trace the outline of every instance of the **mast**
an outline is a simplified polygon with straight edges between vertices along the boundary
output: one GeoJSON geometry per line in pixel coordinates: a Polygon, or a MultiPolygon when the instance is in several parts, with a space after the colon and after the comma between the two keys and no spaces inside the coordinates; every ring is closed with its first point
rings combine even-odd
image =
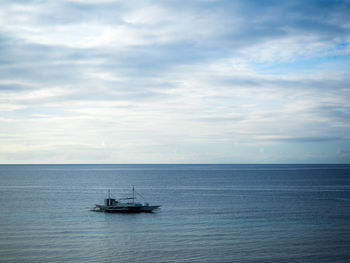
{"type": "Polygon", "coordinates": [[[133,203],[135,203],[135,194],[134,185],[132,188],[133,193],[132,200],[133,198],[133,203]]]}

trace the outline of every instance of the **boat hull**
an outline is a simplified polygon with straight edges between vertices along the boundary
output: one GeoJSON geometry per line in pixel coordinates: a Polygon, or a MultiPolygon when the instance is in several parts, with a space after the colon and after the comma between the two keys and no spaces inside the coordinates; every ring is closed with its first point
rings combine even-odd
{"type": "Polygon", "coordinates": [[[136,206],[120,207],[116,207],[106,206],[96,205],[95,209],[93,211],[99,212],[114,213],[150,213],[159,208],[161,206],[136,206]]]}

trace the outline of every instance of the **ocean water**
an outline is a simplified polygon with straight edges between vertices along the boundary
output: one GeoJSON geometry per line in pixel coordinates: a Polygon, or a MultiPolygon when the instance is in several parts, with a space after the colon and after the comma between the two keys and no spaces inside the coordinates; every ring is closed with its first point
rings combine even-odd
{"type": "Polygon", "coordinates": [[[0,165],[0,262],[194,262],[350,262],[350,165],[0,165]],[[136,214],[118,214],[98,213],[89,211],[95,204],[102,203],[109,188],[116,198],[129,195],[132,185],[152,204],[162,205],[162,209],[154,213],[136,214]]]}

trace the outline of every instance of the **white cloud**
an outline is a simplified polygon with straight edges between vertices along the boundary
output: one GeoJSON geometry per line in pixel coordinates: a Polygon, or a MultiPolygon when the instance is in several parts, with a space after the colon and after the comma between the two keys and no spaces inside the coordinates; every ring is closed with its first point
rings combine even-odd
{"type": "MultiPolygon", "coordinates": [[[[0,162],[165,162],[272,162],[300,160],[317,160],[317,151],[312,149],[303,154],[306,145],[321,145],[335,161],[340,152],[346,152],[349,130],[348,120],[350,108],[348,63],[333,61],[338,70],[326,63],[319,67],[317,60],[328,61],[336,57],[344,62],[348,55],[349,29],[347,23],[337,23],[337,16],[332,16],[332,20],[320,21],[305,9],[292,9],[292,16],[287,11],[289,5],[264,6],[256,7],[245,2],[229,3],[225,2],[197,1],[185,5],[177,3],[146,1],[136,5],[131,1],[63,1],[25,3],[5,2],[0,12],[1,53],[0,77],[0,162]],[[307,69],[303,70],[302,63],[311,61],[307,69]],[[272,68],[271,72],[260,70],[263,66],[272,68]],[[341,144],[343,148],[327,146],[341,144]],[[289,155],[282,152],[287,149],[291,150],[289,155]]],[[[296,5],[308,5],[297,1],[296,5]]]]}

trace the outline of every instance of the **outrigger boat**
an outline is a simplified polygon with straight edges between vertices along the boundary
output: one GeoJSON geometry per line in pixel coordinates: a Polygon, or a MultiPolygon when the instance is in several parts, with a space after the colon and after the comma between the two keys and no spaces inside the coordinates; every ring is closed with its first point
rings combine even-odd
{"type": "Polygon", "coordinates": [[[118,200],[111,198],[110,194],[110,190],[108,190],[108,196],[104,201],[104,205],[98,205],[96,204],[92,211],[100,212],[117,213],[131,213],[148,212],[152,212],[160,207],[159,205],[152,205],[152,206],[147,203],[143,204],[135,201],[136,199],[135,193],[137,192],[135,190],[133,186],[132,191],[132,197],[118,199],[118,200]]]}

